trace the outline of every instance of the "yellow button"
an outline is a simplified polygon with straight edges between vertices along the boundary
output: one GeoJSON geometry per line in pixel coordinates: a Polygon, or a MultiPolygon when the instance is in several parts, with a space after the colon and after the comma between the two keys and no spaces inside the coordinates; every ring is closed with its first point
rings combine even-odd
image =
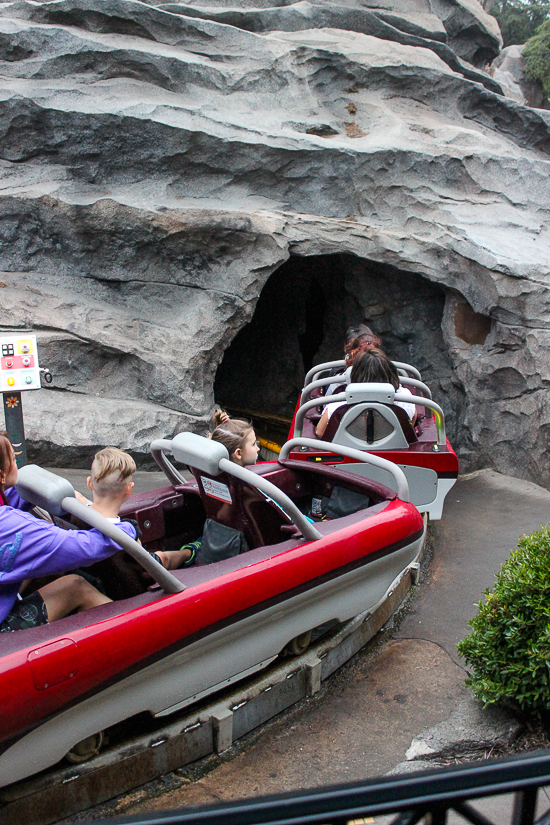
{"type": "Polygon", "coordinates": [[[9,386],[13,386],[15,384],[15,380],[13,377],[9,377],[7,380],[7,382],[9,386]]]}

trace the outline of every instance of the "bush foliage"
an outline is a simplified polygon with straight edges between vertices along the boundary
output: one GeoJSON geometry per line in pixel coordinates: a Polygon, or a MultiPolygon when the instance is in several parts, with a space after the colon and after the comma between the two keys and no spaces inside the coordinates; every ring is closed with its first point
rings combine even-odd
{"type": "Polygon", "coordinates": [[[527,74],[531,79],[540,81],[542,85],[545,97],[550,100],[550,20],[548,20],[540,26],[535,36],[528,40],[522,53],[526,63],[526,70],[527,74]]]}
{"type": "Polygon", "coordinates": [[[521,538],[517,549],[502,567],[493,590],[485,590],[485,601],[479,603],[479,612],[470,622],[473,631],[458,645],[458,650],[472,670],[466,682],[483,705],[502,704],[527,713],[538,715],[550,709],[550,531],[548,525],[539,531],[521,538]]]}
{"type": "Polygon", "coordinates": [[[550,0],[497,0],[492,6],[491,12],[497,19],[503,38],[504,46],[515,44],[523,44],[533,36],[542,23],[550,17],[550,0]]]}

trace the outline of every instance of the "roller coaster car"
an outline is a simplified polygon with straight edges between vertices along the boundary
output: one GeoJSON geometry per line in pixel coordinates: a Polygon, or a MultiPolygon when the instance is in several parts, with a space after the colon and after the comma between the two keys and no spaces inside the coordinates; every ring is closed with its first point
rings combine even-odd
{"type": "Polygon", "coordinates": [[[384,483],[396,490],[395,483],[387,471],[342,454],[341,448],[349,447],[383,457],[401,467],[408,480],[412,503],[434,520],[441,519],[444,499],[458,478],[458,459],[446,435],[444,414],[440,406],[433,401],[430,390],[414,367],[401,362],[393,362],[400,375],[401,387],[397,392],[391,384],[350,384],[351,367],[345,370],[345,361],[335,361],[315,366],[306,376],[304,389],[298,402],[287,442],[281,455],[293,459],[336,467],[344,465],[346,470],[384,483]],[[315,430],[325,404],[338,401],[342,404],[332,414],[322,440],[317,438],[315,430]],[[413,427],[404,409],[397,405],[398,401],[417,405],[417,421],[413,427]],[[339,383],[329,396],[324,394],[328,387],[339,383]],[[339,377],[329,374],[338,369],[342,371],[339,377]]]}
{"type": "MultiPolygon", "coordinates": [[[[377,604],[402,572],[413,562],[421,547],[424,523],[417,509],[409,502],[407,481],[398,467],[375,457],[373,461],[388,470],[400,494],[383,485],[336,468],[289,459],[243,468],[230,461],[224,446],[188,432],[152,444],[153,455],[167,475],[171,485],[134,496],[126,502],[123,515],[135,518],[141,527],[143,547],[75,498],[70,483],[32,465],[21,469],[18,490],[23,497],[57,515],[70,512],[116,539],[126,552],[113,557],[131,554],[158,582],[147,581],[135,595],[120,593],[115,601],[41,627],[1,636],[0,701],[2,716],[0,751],[0,783],[1,787],[49,767],[70,752],[74,759],[80,744],[91,741],[106,728],[143,711],[162,718],[266,666],[294,639],[331,620],[342,622],[377,604]],[[163,568],[145,549],[173,549],[205,533],[205,523],[215,524],[250,548],[232,557],[171,572],[163,568]],[[335,517],[314,523],[303,514],[318,505],[335,517]],[[194,477],[186,481],[167,457],[167,452],[191,469],[194,477]]],[[[111,596],[125,578],[119,571],[111,582],[103,569],[103,582],[111,596]]]]}

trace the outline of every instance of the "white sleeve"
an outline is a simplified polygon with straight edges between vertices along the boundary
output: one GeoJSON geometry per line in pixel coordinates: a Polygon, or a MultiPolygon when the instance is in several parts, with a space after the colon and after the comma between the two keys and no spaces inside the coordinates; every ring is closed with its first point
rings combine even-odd
{"type": "Polygon", "coordinates": [[[395,401],[395,404],[399,406],[405,410],[408,416],[410,421],[412,422],[415,413],[416,407],[414,404],[406,403],[408,402],[395,401]]]}
{"type": "Polygon", "coordinates": [[[326,405],[324,412],[325,411],[328,415],[329,420],[335,410],[347,402],[333,402],[326,405]]]}

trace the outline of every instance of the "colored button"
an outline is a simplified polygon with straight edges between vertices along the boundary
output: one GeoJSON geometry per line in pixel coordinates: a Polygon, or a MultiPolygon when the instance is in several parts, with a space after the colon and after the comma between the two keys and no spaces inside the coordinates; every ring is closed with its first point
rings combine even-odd
{"type": "Polygon", "coordinates": [[[14,386],[15,383],[15,379],[14,378],[10,376],[7,380],[7,384],[10,386],[14,386]]]}
{"type": "Polygon", "coordinates": [[[8,368],[12,368],[13,366],[13,361],[11,360],[7,360],[6,363],[6,367],[8,368]]]}
{"type": "Polygon", "coordinates": [[[28,353],[30,349],[30,344],[26,343],[22,343],[20,347],[22,353],[28,353]]]}
{"type": "Polygon", "coordinates": [[[33,381],[32,375],[26,375],[24,380],[26,384],[31,384],[33,381]]]}
{"type": "Polygon", "coordinates": [[[27,356],[26,356],[22,358],[22,365],[25,367],[29,367],[31,363],[31,358],[27,356]]]}

